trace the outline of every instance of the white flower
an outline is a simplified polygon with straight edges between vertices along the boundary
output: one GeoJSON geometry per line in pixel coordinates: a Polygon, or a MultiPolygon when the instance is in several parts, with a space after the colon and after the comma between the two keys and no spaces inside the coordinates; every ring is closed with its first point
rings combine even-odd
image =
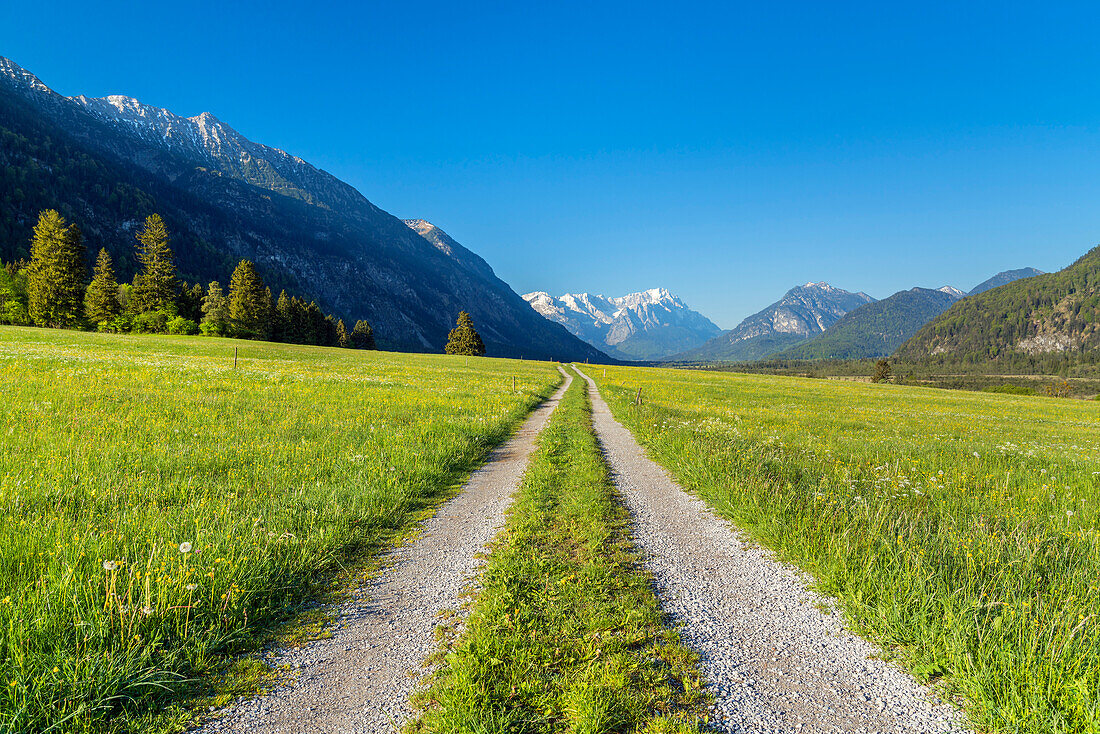
{"type": "Polygon", "coordinates": [[[118,567],[118,563],[114,561],[110,560],[105,560],[103,563],[104,570],[110,572],[116,570],[118,567]]]}
{"type": "Polygon", "coordinates": [[[189,553],[192,549],[192,544],[189,542],[184,542],[179,545],[179,549],[180,553],[184,554],[189,553]]]}
{"type": "Polygon", "coordinates": [[[976,458],[980,458],[980,456],[978,452],[973,452],[973,456],[976,458]]]}
{"type": "Polygon", "coordinates": [[[189,591],[193,591],[197,588],[197,584],[188,584],[185,588],[189,591]]]}

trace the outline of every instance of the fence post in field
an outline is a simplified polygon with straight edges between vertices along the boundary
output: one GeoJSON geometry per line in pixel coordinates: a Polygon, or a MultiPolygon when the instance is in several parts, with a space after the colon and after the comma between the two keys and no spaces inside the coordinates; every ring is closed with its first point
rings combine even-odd
{"type": "Polygon", "coordinates": [[[238,348],[234,346],[234,356],[233,369],[235,370],[237,369],[238,353],[238,348]]]}
{"type": "Polygon", "coordinates": [[[512,392],[515,393],[516,391],[516,377],[512,375],[512,392]]]}
{"type": "Polygon", "coordinates": [[[642,403],[642,388],[640,387],[639,386],[636,398],[635,405],[641,405],[642,403]]]}

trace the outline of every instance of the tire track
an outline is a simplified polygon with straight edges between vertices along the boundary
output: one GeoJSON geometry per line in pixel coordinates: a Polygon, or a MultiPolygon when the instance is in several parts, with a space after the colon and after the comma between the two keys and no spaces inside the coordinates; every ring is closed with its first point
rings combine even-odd
{"type": "Polygon", "coordinates": [[[593,407],[593,421],[616,483],[635,521],[635,541],[645,554],[647,567],[654,575],[662,606],[681,626],[682,642],[700,654],[703,673],[715,698],[713,726],[724,732],[805,732],[922,733],[962,732],[960,713],[905,672],[877,658],[875,646],[845,630],[839,614],[819,611],[825,600],[807,588],[804,575],[794,568],[776,561],[760,547],[746,542],[737,530],[679,487],[660,466],[649,459],[629,431],[614,419],[594,382],[578,369],[588,384],[593,407]]]}
{"type": "Polygon", "coordinates": [[[201,734],[244,731],[295,734],[377,733],[399,729],[409,715],[408,699],[423,671],[421,665],[438,647],[434,634],[441,610],[460,611],[460,593],[473,581],[480,563],[477,557],[504,523],[504,514],[524,473],[536,439],[573,378],[559,367],[566,380],[551,398],[535,409],[512,438],[491,452],[485,464],[473,473],[459,494],[442,505],[436,514],[424,522],[414,542],[396,548],[385,557],[385,568],[357,591],[354,598],[340,607],[332,637],[299,648],[276,651],[272,663],[289,666],[298,673],[293,680],[264,695],[240,700],[198,729],[201,734]]]}

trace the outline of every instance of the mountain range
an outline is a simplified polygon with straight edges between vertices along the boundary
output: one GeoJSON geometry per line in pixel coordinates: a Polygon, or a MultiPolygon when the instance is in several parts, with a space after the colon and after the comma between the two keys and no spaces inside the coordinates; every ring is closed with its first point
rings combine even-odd
{"type": "Polygon", "coordinates": [[[353,322],[363,317],[373,324],[380,347],[413,351],[440,351],[459,311],[470,312],[490,355],[570,359],[600,359],[602,354],[558,325],[541,318],[479,257],[424,220],[402,221],[371,203],[353,187],[289,153],[251,141],[208,112],[186,118],[127,97],[64,97],[9,59],[0,57],[0,260],[27,257],[32,228],[41,209],[56,209],[81,227],[91,254],[104,246],[113,256],[120,276],[129,278],[135,270],[134,231],[147,214],[159,212],[167,223],[181,276],[193,282],[218,279],[224,285],[236,262],[250,258],[276,294],[283,288],[353,322]]]}
{"type": "Polygon", "coordinates": [[[888,356],[912,336],[926,323],[947,309],[966,294],[954,288],[931,289],[915,287],[881,300],[865,304],[847,313],[826,330],[802,343],[773,355],[777,359],[853,359],[888,356]]]}
{"type": "Polygon", "coordinates": [[[661,287],[618,297],[607,297],[585,293],[573,294],[567,293],[556,299],[546,292],[532,292],[522,296],[534,309],[548,319],[564,326],[573,334],[613,357],[626,360],[659,360],[700,345],[721,331],[713,322],[690,308],[679,298],[661,287]]]}
{"type": "Polygon", "coordinates": [[[761,359],[823,332],[848,312],[875,299],[864,293],[852,293],[823,282],[817,283],[811,282],[791,289],[778,301],[742,321],[736,328],[721,333],[700,346],[671,356],[670,361],[687,362],[718,361],[747,361],[761,359]]]}

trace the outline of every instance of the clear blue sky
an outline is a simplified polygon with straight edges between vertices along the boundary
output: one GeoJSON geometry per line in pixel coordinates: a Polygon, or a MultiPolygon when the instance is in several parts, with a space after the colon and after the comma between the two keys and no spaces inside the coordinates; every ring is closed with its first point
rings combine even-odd
{"type": "Polygon", "coordinates": [[[485,258],[514,289],[621,293],[663,285],[727,329],[798,283],[820,280],[881,297],[913,285],[969,288],[999,270],[1027,266],[1058,270],[1100,240],[1100,8],[1092,3],[788,3],[600,2],[506,3],[405,2],[116,3],[76,2],[4,3],[0,10],[0,54],[11,57],[63,94],[126,94],[188,116],[208,110],[254,140],[286,149],[343,178],[395,216],[428,218],[485,258]]]}

